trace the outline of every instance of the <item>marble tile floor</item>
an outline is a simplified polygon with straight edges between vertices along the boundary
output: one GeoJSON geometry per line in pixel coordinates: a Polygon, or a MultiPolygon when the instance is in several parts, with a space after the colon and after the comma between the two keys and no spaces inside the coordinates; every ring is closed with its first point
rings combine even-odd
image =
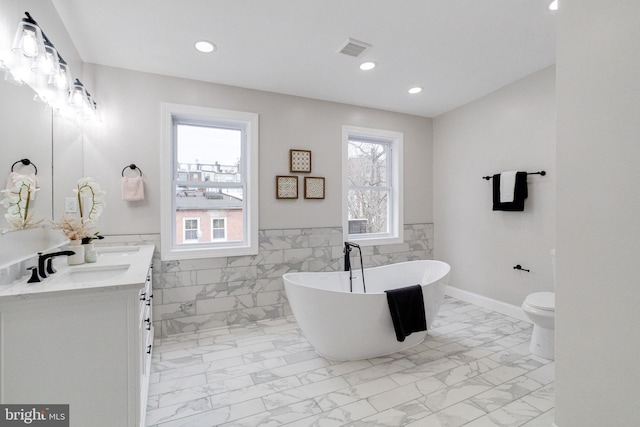
{"type": "Polygon", "coordinates": [[[177,335],[155,340],[147,415],[147,427],[271,426],[344,426],[477,427],[508,426],[549,427],[553,424],[554,402],[554,363],[529,353],[528,346],[532,325],[450,297],[446,298],[425,342],[406,351],[379,358],[346,362],[331,361],[318,356],[303,335],[293,317],[177,335]]]}

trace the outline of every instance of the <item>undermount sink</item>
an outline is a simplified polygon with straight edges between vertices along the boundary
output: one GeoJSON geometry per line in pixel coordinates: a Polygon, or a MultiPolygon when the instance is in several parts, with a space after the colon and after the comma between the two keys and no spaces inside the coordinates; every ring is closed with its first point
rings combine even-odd
{"type": "MultiPolygon", "coordinates": [[[[37,282],[29,280],[34,276],[20,271],[20,278],[6,285],[0,284],[0,306],[5,302],[30,298],[47,298],[52,295],[71,295],[94,291],[111,289],[124,291],[132,289],[138,289],[150,280],[150,267],[155,249],[154,245],[140,245],[136,246],[123,244],[116,246],[95,247],[95,251],[102,252],[103,256],[98,256],[95,262],[69,266],[67,258],[61,255],[52,258],[44,259],[46,268],[52,268],[55,273],[37,282]]],[[[37,269],[40,263],[34,263],[29,267],[37,269]]],[[[21,263],[22,270],[25,265],[21,263]]]]}
{"type": "Polygon", "coordinates": [[[121,265],[95,266],[87,267],[83,266],[72,269],[67,272],[62,279],[74,283],[84,283],[100,281],[111,280],[122,276],[126,273],[130,266],[129,264],[123,264],[121,265]]]}
{"type": "Polygon", "coordinates": [[[134,255],[139,253],[139,247],[131,246],[133,247],[108,247],[96,248],[96,253],[97,251],[98,256],[107,256],[112,257],[134,255]]]}

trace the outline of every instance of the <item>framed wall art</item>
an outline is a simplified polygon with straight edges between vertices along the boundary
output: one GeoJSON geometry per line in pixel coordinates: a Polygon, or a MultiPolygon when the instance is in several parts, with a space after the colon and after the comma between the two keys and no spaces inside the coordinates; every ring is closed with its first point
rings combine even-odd
{"type": "Polygon", "coordinates": [[[304,177],[304,199],[325,199],[325,177],[304,177]]]}
{"type": "Polygon", "coordinates": [[[311,173],[312,169],[311,151],[307,150],[290,149],[290,173],[311,173]]]}
{"type": "Polygon", "coordinates": [[[276,176],[276,199],[298,199],[298,176],[276,176]]]}

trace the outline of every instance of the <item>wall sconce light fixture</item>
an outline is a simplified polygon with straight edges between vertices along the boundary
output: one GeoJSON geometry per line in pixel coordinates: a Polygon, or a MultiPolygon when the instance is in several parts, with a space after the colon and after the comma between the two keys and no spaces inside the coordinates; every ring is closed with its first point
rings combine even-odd
{"type": "Polygon", "coordinates": [[[61,112],[71,106],[84,120],[97,119],[97,105],[78,78],[73,84],[69,67],[52,43],[29,13],[25,12],[26,17],[19,22],[11,49],[15,55],[2,64],[5,71],[5,79],[16,84],[28,84],[36,93],[36,99],[44,101],[56,111],[61,112]]]}

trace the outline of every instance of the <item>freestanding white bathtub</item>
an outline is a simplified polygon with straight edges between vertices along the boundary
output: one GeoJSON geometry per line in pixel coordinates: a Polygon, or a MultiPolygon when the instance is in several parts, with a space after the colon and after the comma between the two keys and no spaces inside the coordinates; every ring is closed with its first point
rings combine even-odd
{"type": "Polygon", "coordinates": [[[361,270],[353,269],[353,292],[350,292],[349,272],[308,272],[288,273],[283,276],[286,293],[294,315],[305,336],[321,356],[334,360],[356,360],[382,356],[403,350],[421,343],[426,337],[427,331],[413,332],[402,342],[397,341],[387,301],[385,290],[421,284],[426,314],[427,330],[431,327],[443,300],[450,268],[447,263],[431,260],[418,260],[364,269],[366,293],[363,293],[361,270]]]}

